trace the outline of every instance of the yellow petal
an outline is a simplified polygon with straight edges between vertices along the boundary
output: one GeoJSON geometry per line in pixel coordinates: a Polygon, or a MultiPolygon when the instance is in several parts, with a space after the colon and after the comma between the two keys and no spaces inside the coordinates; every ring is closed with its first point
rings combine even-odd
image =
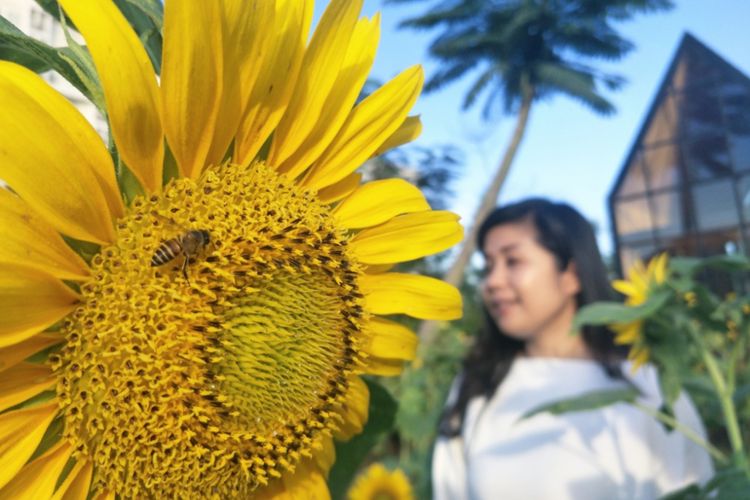
{"type": "Polygon", "coordinates": [[[383,223],[400,214],[424,211],[431,209],[420,190],[416,187],[402,179],[386,179],[367,183],[361,186],[337,206],[333,212],[341,227],[350,229],[374,226],[383,223]]]}
{"type": "MultiPolygon", "coordinates": [[[[0,488],[2,488],[13,479],[36,449],[58,410],[57,401],[44,405],[10,412],[0,415],[0,488]]],[[[1,497],[4,490],[0,490],[1,497]]]]}
{"type": "Polygon", "coordinates": [[[204,166],[214,134],[218,113],[222,102],[223,62],[222,26],[219,2],[211,1],[166,2],[164,16],[164,38],[161,89],[161,97],[163,105],[163,126],[168,143],[183,177],[197,178],[204,166]]]}
{"type": "MultiPolygon", "coordinates": [[[[341,69],[333,86],[327,96],[319,96],[326,101],[313,121],[305,114],[301,115],[312,124],[309,130],[303,129],[299,133],[306,134],[303,142],[298,144],[295,149],[284,152],[280,158],[273,155],[280,149],[271,149],[270,162],[290,177],[295,178],[314,162],[332,141],[347,118],[358,96],[373,63],[380,33],[380,17],[377,13],[372,20],[360,19],[356,24],[341,64],[341,69]]],[[[300,121],[301,116],[295,116],[293,127],[300,121]]],[[[291,106],[288,120],[292,120],[292,110],[291,106]]],[[[287,121],[282,121],[280,127],[284,126],[287,121]]]]}
{"type": "Polygon", "coordinates": [[[115,500],[116,496],[114,492],[108,491],[104,491],[95,497],[93,500],[115,500]]]}
{"type": "Polygon", "coordinates": [[[407,115],[420,93],[423,81],[423,72],[421,66],[415,66],[404,71],[365,99],[354,108],[334,140],[309,171],[303,182],[306,187],[316,190],[337,182],[355,170],[392,134],[396,131],[407,115]]]}
{"type": "Polygon", "coordinates": [[[403,372],[404,366],[404,362],[400,360],[377,358],[379,357],[370,357],[365,360],[365,373],[385,377],[390,377],[399,375],[403,372]]]}
{"type": "Polygon", "coordinates": [[[295,86],[301,66],[313,11],[313,0],[278,0],[273,18],[273,25],[268,36],[270,41],[264,57],[259,63],[258,74],[240,124],[235,141],[234,163],[248,164],[256,155],[284,114],[295,86]]]}
{"type": "Polygon", "coordinates": [[[368,419],[369,403],[370,394],[366,384],[358,377],[351,377],[349,380],[349,385],[341,411],[341,415],[344,420],[340,427],[334,434],[336,439],[345,441],[357,434],[361,433],[368,419]]]}
{"type": "Polygon", "coordinates": [[[5,347],[25,340],[58,321],[74,309],[78,299],[75,293],[56,278],[35,269],[0,263],[0,347],[5,347]]]}
{"type": "Polygon", "coordinates": [[[614,342],[619,345],[634,344],[641,336],[641,332],[642,322],[640,321],[623,324],[618,324],[612,325],[612,329],[616,332],[616,336],[614,342]]]}
{"type": "Polygon", "coordinates": [[[418,344],[418,339],[417,335],[404,325],[396,322],[376,317],[371,319],[367,327],[368,332],[372,335],[370,344],[364,348],[365,352],[373,356],[381,358],[388,358],[402,360],[414,360],[418,344]]]}
{"type": "Polygon", "coordinates": [[[335,462],[336,456],[334,441],[331,437],[324,434],[321,434],[319,438],[321,446],[321,449],[315,453],[315,461],[318,467],[326,476],[335,462]]]}
{"type": "Polygon", "coordinates": [[[366,309],[372,313],[381,315],[402,313],[414,317],[423,319],[450,320],[460,318],[462,311],[462,297],[456,288],[444,282],[434,278],[416,275],[396,273],[385,273],[374,275],[364,275],[360,277],[360,288],[365,295],[366,309]]]}
{"type": "Polygon", "coordinates": [[[3,243],[0,247],[0,262],[19,263],[45,271],[60,279],[78,280],[85,279],[89,274],[88,265],[63,240],[59,233],[35,212],[22,200],[8,191],[0,188],[0,239],[3,243]]]}
{"type": "Polygon", "coordinates": [[[78,239],[102,243],[114,241],[113,218],[121,216],[124,210],[114,181],[114,167],[102,141],[93,129],[73,106],[36,74],[20,66],[0,61],[0,128],[3,132],[3,146],[0,150],[0,177],[44,218],[59,231],[78,239]]]}
{"type": "Polygon", "coordinates": [[[418,138],[422,131],[422,124],[419,116],[408,116],[394,133],[386,139],[384,143],[379,146],[371,156],[379,156],[385,152],[410,142],[418,138]]]}
{"type": "Polygon", "coordinates": [[[59,0],[62,6],[83,36],[91,54],[104,91],[111,132],[121,157],[148,192],[156,192],[161,190],[164,149],[158,89],[152,65],[138,37],[113,2],[94,0],[59,0]]]}
{"type": "Polygon", "coordinates": [[[614,280],[612,283],[612,287],[619,292],[628,297],[635,297],[640,296],[641,292],[635,288],[635,287],[631,282],[624,280],[614,280]]]}
{"type": "Polygon", "coordinates": [[[337,183],[323,189],[318,192],[318,197],[323,203],[330,204],[340,200],[351,194],[359,185],[362,177],[362,173],[354,172],[337,183]]]}
{"type": "Polygon", "coordinates": [[[32,499],[47,499],[52,497],[55,486],[64,467],[71,455],[74,447],[66,441],[60,441],[44,454],[28,464],[0,491],[0,500],[25,498],[32,499]]]}
{"type": "Polygon", "coordinates": [[[440,252],[449,248],[462,240],[463,236],[463,229],[457,221],[459,217],[451,212],[443,211],[428,211],[398,216],[378,226],[362,230],[350,242],[350,247],[357,257],[359,261],[370,264],[381,264],[399,262],[404,262],[440,252]]]}
{"type": "Polygon", "coordinates": [[[214,165],[222,161],[237,130],[257,77],[261,70],[263,58],[274,35],[271,31],[274,26],[275,3],[264,0],[226,0],[219,3],[222,13],[223,34],[222,39],[224,60],[223,69],[221,100],[213,137],[206,161],[206,165],[214,165]]]}
{"type": "Polygon", "coordinates": [[[659,284],[663,283],[665,281],[666,277],[668,261],[668,255],[666,252],[661,254],[650,262],[653,262],[652,275],[655,282],[659,284]]]}
{"type": "Polygon", "coordinates": [[[56,378],[49,366],[29,363],[21,363],[5,371],[0,379],[0,412],[18,404],[54,386],[56,382],[56,378]]]}
{"type": "Polygon", "coordinates": [[[325,104],[332,105],[327,99],[338,78],[357,21],[357,17],[362,5],[362,0],[334,0],[329,4],[321,18],[305,54],[295,87],[284,117],[277,126],[268,159],[269,164],[279,166],[299,148],[318,124],[325,104]]]}
{"type": "Polygon", "coordinates": [[[8,369],[32,355],[41,351],[64,340],[62,336],[55,334],[38,334],[22,342],[2,348],[0,348],[0,372],[8,369]]]}
{"type": "Polygon", "coordinates": [[[86,500],[88,497],[93,469],[92,462],[79,460],[69,474],[61,486],[57,490],[51,500],[86,500]]]}
{"type": "Polygon", "coordinates": [[[266,487],[260,488],[252,498],[256,500],[330,500],[330,493],[323,473],[311,459],[302,459],[297,465],[294,471],[285,473],[280,480],[273,481],[266,487]]]}

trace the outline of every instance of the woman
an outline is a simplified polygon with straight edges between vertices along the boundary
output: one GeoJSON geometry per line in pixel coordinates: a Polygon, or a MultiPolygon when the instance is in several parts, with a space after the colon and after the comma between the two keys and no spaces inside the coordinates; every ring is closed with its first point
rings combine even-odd
{"type": "MultiPolygon", "coordinates": [[[[542,405],[591,392],[635,385],[641,393],[641,401],[657,409],[662,404],[655,370],[647,365],[632,375],[621,348],[614,345],[612,333],[604,328],[586,327],[577,335],[571,333],[572,321],[579,306],[611,298],[611,290],[591,225],[571,206],[540,199],[530,199],[494,210],[479,228],[478,243],[487,264],[482,289],[487,327],[477,338],[451,391],[433,456],[433,491],[435,500],[462,499],[651,499],[694,482],[704,482],[714,473],[707,452],[677,432],[671,432],[637,408],[622,402],[596,410],[555,415],[544,413],[524,419],[526,413],[542,405]]],[[[688,398],[682,395],[674,406],[678,420],[703,435],[700,419],[688,398]]]]}

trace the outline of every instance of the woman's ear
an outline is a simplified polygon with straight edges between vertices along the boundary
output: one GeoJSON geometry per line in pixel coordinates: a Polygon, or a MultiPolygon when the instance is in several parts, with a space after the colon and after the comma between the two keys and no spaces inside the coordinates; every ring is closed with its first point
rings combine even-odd
{"type": "Polygon", "coordinates": [[[562,274],[562,286],[564,291],[572,295],[578,294],[581,290],[580,280],[578,276],[576,262],[570,261],[565,269],[562,274]]]}

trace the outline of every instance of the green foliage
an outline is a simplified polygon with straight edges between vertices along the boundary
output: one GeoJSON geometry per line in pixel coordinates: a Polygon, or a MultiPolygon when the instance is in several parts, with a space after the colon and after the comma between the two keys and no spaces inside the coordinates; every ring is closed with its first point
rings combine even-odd
{"type": "Polygon", "coordinates": [[[529,418],[542,413],[549,413],[556,415],[571,412],[587,411],[596,409],[620,402],[625,402],[632,403],[639,394],[637,389],[633,387],[619,389],[598,391],[593,391],[581,396],[558,401],[540,406],[524,414],[522,418],[529,418]]]}

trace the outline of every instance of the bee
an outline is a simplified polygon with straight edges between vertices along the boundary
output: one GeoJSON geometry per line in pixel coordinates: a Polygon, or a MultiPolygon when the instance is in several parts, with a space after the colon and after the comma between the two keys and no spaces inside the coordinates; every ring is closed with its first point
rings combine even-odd
{"type": "Polygon", "coordinates": [[[189,283],[187,268],[191,257],[199,252],[209,244],[210,240],[210,233],[206,230],[190,230],[174,238],[164,241],[155,252],[151,259],[151,266],[154,267],[163,265],[169,263],[180,255],[184,256],[182,267],[182,274],[189,283]]]}

